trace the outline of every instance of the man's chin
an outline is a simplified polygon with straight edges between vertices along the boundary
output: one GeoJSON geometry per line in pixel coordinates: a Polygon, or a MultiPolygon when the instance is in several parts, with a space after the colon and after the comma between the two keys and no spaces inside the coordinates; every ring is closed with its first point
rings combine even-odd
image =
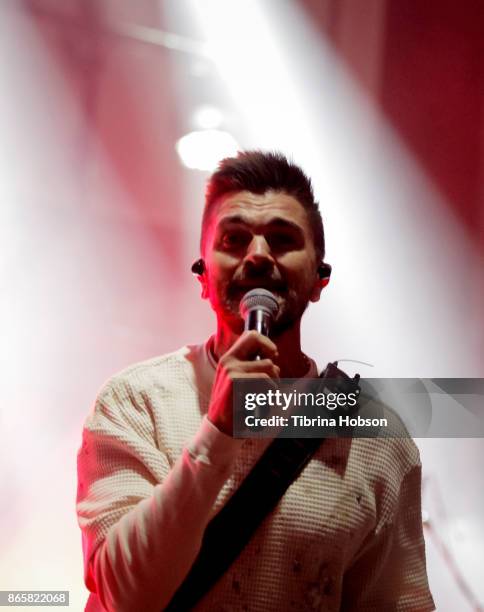
{"type": "MultiPolygon", "coordinates": [[[[286,311],[282,310],[271,326],[270,337],[274,339],[280,336],[295,326],[301,317],[295,317],[286,311]]],[[[238,315],[231,314],[224,317],[227,324],[233,333],[239,335],[244,331],[245,325],[245,321],[238,315]]]]}
{"type": "MultiPolygon", "coordinates": [[[[277,316],[271,327],[271,337],[277,337],[292,328],[300,319],[306,309],[307,305],[302,308],[298,308],[296,304],[288,302],[283,292],[274,291],[274,294],[279,304],[279,311],[277,316]]],[[[240,334],[244,331],[244,321],[240,315],[240,301],[248,290],[241,290],[240,295],[232,295],[225,302],[221,310],[222,317],[225,322],[233,333],[240,334]]]]}

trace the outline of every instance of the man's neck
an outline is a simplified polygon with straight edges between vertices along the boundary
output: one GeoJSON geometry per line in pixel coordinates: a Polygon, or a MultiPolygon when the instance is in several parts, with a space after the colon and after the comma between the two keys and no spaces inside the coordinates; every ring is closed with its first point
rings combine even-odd
{"type": "MultiPolygon", "coordinates": [[[[277,337],[271,338],[278,348],[279,357],[275,363],[280,367],[281,373],[281,378],[298,378],[304,376],[307,372],[310,366],[309,360],[303,353],[301,349],[300,338],[300,319],[290,328],[286,330],[277,337]]],[[[230,349],[240,335],[224,324],[219,322],[213,345],[214,356],[217,360],[230,349]]]]}

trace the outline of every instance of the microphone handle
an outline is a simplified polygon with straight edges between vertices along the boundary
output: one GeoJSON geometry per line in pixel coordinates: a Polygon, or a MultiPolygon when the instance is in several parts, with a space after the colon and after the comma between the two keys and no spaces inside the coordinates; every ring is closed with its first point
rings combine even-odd
{"type": "MultiPolygon", "coordinates": [[[[271,315],[264,310],[259,308],[255,308],[249,311],[245,320],[245,330],[255,330],[265,336],[269,337],[270,330],[272,319],[271,315]]],[[[260,360],[262,356],[256,355],[254,360],[260,360]]]]}

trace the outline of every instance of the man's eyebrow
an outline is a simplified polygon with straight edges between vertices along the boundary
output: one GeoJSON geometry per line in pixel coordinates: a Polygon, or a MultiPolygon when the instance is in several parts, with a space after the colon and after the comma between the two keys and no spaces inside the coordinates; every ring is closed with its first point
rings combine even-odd
{"type": "Polygon", "coordinates": [[[228,215],[219,220],[217,224],[219,227],[231,224],[239,224],[248,225],[250,224],[247,219],[240,215],[228,215]]]}
{"type": "MultiPolygon", "coordinates": [[[[275,217],[263,226],[270,228],[283,228],[290,229],[294,231],[302,232],[302,229],[300,225],[290,220],[279,217],[275,217]]],[[[252,225],[250,219],[241,215],[229,215],[222,218],[218,223],[218,227],[223,227],[227,225],[236,225],[238,224],[248,226],[252,225]]]]}

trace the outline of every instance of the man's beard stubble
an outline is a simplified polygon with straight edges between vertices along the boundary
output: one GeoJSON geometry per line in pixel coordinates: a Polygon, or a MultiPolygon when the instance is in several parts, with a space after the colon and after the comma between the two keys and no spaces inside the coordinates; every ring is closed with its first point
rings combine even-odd
{"type": "MultiPolygon", "coordinates": [[[[271,338],[276,338],[294,326],[300,319],[306,310],[309,303],[309,296],[301,297],[300,293],[295,289],[287,289],[289,290],[279,292],[276,290],[272,291],[279,303],[279,312],[271,327],[271,338]]],[[[240,315],[240,302],[243,296],[249,289],[243,291],[232,289],[228,287],[225,293],[225,298],[220,304],[225,319],[234,333],[241,334],[244,327],[244,322],[240,315]]],[[[260,286],[266,288],[262,282],[260,286]]]]}

